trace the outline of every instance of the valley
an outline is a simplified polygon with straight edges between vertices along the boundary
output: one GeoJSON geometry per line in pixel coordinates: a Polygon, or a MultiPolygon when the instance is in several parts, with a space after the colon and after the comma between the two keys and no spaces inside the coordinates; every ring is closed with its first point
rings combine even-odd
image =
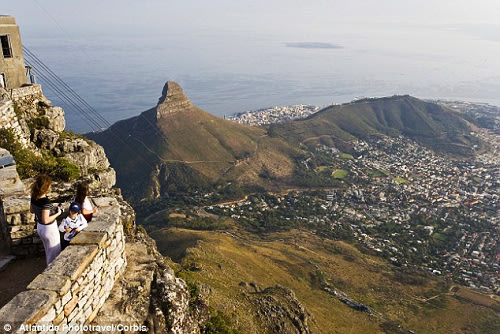
{"type": "Polygon", "coordinates": [[[238,309],[255,308],[249,296],[258,295],[277,284],[291,289],[309,313],[307,326],[314,332],[400,333],[415,332],[494,332],[499,328],[498,315],[500,311],[498,271],[498,217],[497,213],[498,190],[498,147],[491,133],[484,131],[474,134],[489,143],[492,149],[473,160],[454,160],[438,155],[409,139],[384,137],[354,141],[352,154],[344,153],[332,147],[320,146],[299,164],[310,181],[314,178],[328,187],[289,190],[281,193],[252,193],[239,200],[221,203],[215,193],[191,194],[192,206],[174,205],[161,214],[146,218],[143,222],[157,242],[159,250],[176,261],[181,275],[210,287],[210,298],[215,307],[236,320],[233,325],[244,323],[243,327],[258,326],[238,309]],[[340,315],[345,320],[329,323],[323,313],[340,315]],[[346,313],[367,320],[353,325],[346,313]],[[469,315],[485,311],[476,320],[469,315]]]}
{"type": "Polygon", "coordinates": [[[359,100],[349,104],[331,106],[312,113],[307,109],[304,119],[258,126],[247,126],[215,118],[193,106],[175,83],[168,82],[158,106],[91,137],[105,147],[121,181],[121,187],[137,213],[137,220],[156,241],[158,248],[169,260],[178,275],[188,281],[193,293],[203,295],[217,315],[235,332],[402,333],[418,332],[447,333],[482,333],[500,331],[499,270],[498,162],[499,141],[495,128],[482,127],[477,114],[464,114],[436,104],[405,96],[359,100]],[[118,145],[111,140],[114,131],[127,139],[127,145],[118,145]],[[141,153],[131,159],[126,148],[141,153]],[[143,168],[136,167],[145,153],[143,168]],[[143,146],[130,146],[138,141],[143,146]]]}
{"type": "Polygon", "coordinates": [[[327,239],[303,229],[295,229],[285,232],[275,232],[260,236],[236,229],[231,231],[199,231],[174,228],[166,228],[151,233],[157,242],[159,250],[167,254],[170,249],[184,249],[185,253],[179,264],[173,264],[179,276],[200,286],[199,293],[206,294],[212,307],[224,313],[232,327],[246,333],[300,332],[296,329],[306,327],[310,333],[408,333],[412,331],[418,333],[480,333],[495,332],[498,328],[498,303],[483,295],[469,291],[465,288],[449,284],[427,273],[409,268],[392,266],[378,256],[364,253],[344,241],[327,239]],[[285,302],[279,297],[281,291],[294,296],[285,302]],[[293,311],[282,312],[284,307],[290,307],[293,311]],[[267,316],[275,321],[267,321],[267,316]]]}
{"type": "MultiPolygon", "coordinates": [[[[218,219],[227,218],[255,233],[265,233],[290,230],[297,227],[310,229],[316,233],[330,238],[356,240],[359,244],[398,266],[413,266],[487,293],[500,293],[500,283],[498,276],[498,227],[500,222],[497,214],[499,179],[497,154],[499,147],[491,133],[483,131],[474,135],[491,144],[490,151],[478,156],[477,160],[453,160],[439,155],[408,139],[383,137],[354,141],[352,155],[324,145],[319,147],[300,163],[301,172],[310,184],[314,180],[326,186],[313,191],[292,191],[285,194],[254,194],[238,202],[205,205],[202,209],[218,219]]],[[[200,204],[208,202],[214,203],[215,199],[206,194],[200,197],[200,204]]]]}

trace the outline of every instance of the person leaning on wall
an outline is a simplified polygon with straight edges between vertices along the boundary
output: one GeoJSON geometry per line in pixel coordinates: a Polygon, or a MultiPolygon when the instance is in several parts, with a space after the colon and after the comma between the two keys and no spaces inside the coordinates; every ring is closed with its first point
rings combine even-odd
{"type": "Polygon", "coordinates": [[[38,233],[43,243],[45,251],[47,265],[49,265],[57,256],[61,251],[60,235],[56,221],[56,218],[60,216],[62,212],[61,208],[58,206],[54,206],[47,196],[51,188],[52,180],[49,176],[41,174],[37,177],[31,187],[31,212],[35,214],[35,219],[38,233]]]}
{"type": "Polygon", "coordinates": [[[76,189],[76,193],[74,201],[80,204],[82,209],[81,212],[85,218],[87,222],[91,221],[94,214],[98,212],[98,207],[90,197],[89,194],[89,186],[87,182],[78,182],[76,189]]]}

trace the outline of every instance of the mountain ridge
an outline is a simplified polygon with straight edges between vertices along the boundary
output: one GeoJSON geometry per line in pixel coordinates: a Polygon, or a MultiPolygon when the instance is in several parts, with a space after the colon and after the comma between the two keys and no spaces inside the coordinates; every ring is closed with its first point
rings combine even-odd
{"type": "Polygon", "coordinates": [[[474,145],[480,148],[480,141],[469,134],[471,130],[467,122],[457,113],[436,104],[426,102],[407,95],[361,100],[346,104],[330,106],[302,120],[260,127],[248,126],[221,119],[208,113],[192,104],[177,83],[168,81],[164,86],[157,105],[137,116],[115,123],[106,131],[88,134],[89,138],[104,146],[111,162],[117,171],[119,185],[127,195],[137,199],[167,197],[171,194],[189,189],[203,189],[220,188],[232,182],[278,191],[284,187],[296,187],[294,176],[303,160],[320,145],[335,147],[341,151],[351,153],[352,149],[351,142],[358,138],[365,139],[372,136],[404,136],[431,148],[440,153],[451,154],[458,157],[467,157],[474,153],[474,145]],[[135,152],[132,156],[127,151],[135,152]]]}
{"type": "MultiPolygon", "coordinates": [[[[370,136],[386,135],[391,136],[405,136],[440,153],[451,154],[457,156],[472,156],[472,147],[480,142],[469,135],[470,127],[466,121],[462,119],[458,113],[433,103],[426,102],[407,95],[371,99],[365,99],[345,104],[327,107],[301,121],[271,125],[270,132],[287,140],[294,140],[295,135],[301,143],[312,137],[330,136],[335,139],[346,141],[356,138],[366,139],[370,136]]],[[[326,144],[335,144],[333,139],[326,144]]],[[[316,145],[322,141],[313,141],[316,145]]]]}
{"type": "Polygon", "coordinates": [[[167,81],[157,106],[129,119],[117,122],[107,130],[99,133],[93,133],[86,135],[104,146],[112,164],[117,165],[118,185],[127,193],[137,193],[137,189],[147,189],[140,196],[155,198],[184,187],[183,183],[171,177],[174,173],[181,179],[188,181],[190,186],[200,187],[211,186],[229,179],[264,185],[265,181],[259,180],[258,174],[264,169],[279,177],[293,174],[293,162],[290,157],[299,154],[298,150],[286,144],[267,137],[266,129],[246,126],[218,118],[191,104],[187,99],[178,85],[167,81]],[[136,157],[130,157],[129,151],[133,151],[136,157]],[[170,87],[175,93],[168,93],[170,87]],[[136,168],[139,163],[143,168],[136,168]]]}

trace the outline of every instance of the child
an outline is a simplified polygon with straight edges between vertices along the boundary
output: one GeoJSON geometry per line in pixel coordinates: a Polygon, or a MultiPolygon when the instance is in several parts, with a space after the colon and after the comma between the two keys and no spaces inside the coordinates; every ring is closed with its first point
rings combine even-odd
{"type": "Polygon", "coordinates": [[[69,209],[69,215],[63,219],[59,227],[59,232],[65,232],[64,236],[64,240],[62,243],[62,248],[66,247],[71,239],[79,232],[88,226],[87,221],[81,213],[81,208],[80,204],[76,202],[71,202],[69,209]]]}

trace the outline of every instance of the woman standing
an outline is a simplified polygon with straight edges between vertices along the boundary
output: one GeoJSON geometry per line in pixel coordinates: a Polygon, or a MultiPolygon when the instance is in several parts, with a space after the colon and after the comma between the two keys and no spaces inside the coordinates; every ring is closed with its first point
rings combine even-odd
{"type": "Polygon", "coordinates": [[[60,236],[57,224],[56,223],[56,219],[62,212],[60,207],[54,207],[46,194],[50,191],[52,180],[48,175],[39,175],[31,187],[31,210],[35,215],[35,220],[37,223],[37,231],[43,243],[45,251],[47,265],[49,265],[61,251],[60,236]]]}
{"type": "Polygon", "coordinates": [[[75,198],[75,202],[79,203],[82,209],[81,212],[85,218],[87,222],[90,222],[94,213],[98,212],[98,207],[92,204],[89,195],[89,188],[88,183],[84,182],[79,182],[77,186],[75,198]]]}

